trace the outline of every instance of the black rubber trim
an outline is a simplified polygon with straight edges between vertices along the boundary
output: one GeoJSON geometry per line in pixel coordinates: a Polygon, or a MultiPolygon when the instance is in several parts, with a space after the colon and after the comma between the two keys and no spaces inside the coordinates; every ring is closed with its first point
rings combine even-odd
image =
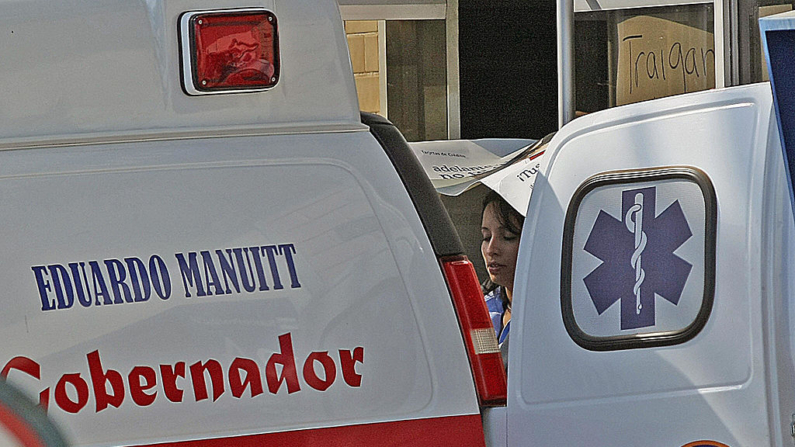
{"type": "Polygon", "coordinates": [[[407,142],[398,129],[386,119],[378,115],[367,113],[361,113],[362,123],[368,126],[372,134],[383,148],[390,159],[405,186],[421,220],[436,255],[441,256],[457,255],[464,253],[463,246],[452,222],[439,196],[407,142]]]}
{"type": "Polygon", "coordinates": [[[705,327],[713,307],[715,288],[717,212],[717,200],[714,186],[705,172],[693,167],[669,167],[663,168],[608,172],[596,175],[586,180],[575,192],[567,210],[564,227],[562,250],[560,299],[564,325],[571,338],[582,348],[593,351],[607,351],[668,346],[684,343],[695,337],[705,327]],[[576,322],[573,312],[572,301],[572,265],[574,230],[578,209],[585,196],[598,187],[617,184],[630,184],[638,182],[662,181],[672,179],[690,181],[698,185],[701,190],[705,204],[704,281],[702,305],[694,321],[688,326],[680,330],[647,333],[622,336],[601,337],[591,336],[583,331],[576,322]]]}

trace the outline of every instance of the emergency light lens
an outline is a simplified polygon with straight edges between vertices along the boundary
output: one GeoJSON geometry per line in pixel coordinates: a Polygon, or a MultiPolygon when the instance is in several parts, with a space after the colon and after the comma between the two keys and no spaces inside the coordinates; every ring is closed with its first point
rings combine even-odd
{"type": "Polygon", "coordinates": [[[505,405],[507,400],[507,377],[496,336],[473,264],[464,255],[441,259],[443,269],[452,297],[463,335],[473,374],[480,404],[484,406],[494,406],[505,405]]]}
{"type": "Polygon", "coordinates": [[[235,90],[252,90],[269,88],[277,83],[279,75],[279,60],[276,18],[272,13],[263,10],[259,11],[202,13],[193,15],[190,20],[190,33],[192,56],[192,75],[193,87],[200,92],[209,92],[235,90]]]}

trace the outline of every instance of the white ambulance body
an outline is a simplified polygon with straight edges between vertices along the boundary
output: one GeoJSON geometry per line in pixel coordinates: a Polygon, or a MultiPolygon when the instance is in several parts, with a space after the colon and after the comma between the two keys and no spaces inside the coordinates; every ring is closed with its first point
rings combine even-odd
{"type": "MultiPolygon", "coordinates": [[[[548,147],[549,165],[536,182],[522,236],[515,285],[508,373],[508,406],[487,410],[485,419],[490,445],[699,447],[792,446],[795,408],[795,360],[792,304],[795,276],[795,229],[786,170],[770,83],[766,83],[650,101],[600,112],[574,120],[556,134],[548,147]]],[[[793,118],[782,115],[781,120],[793,125],[793,118]]]]}
{"type": "Polygon", "coordinates": [[[514,288],[509,358],[507,406],[484,410],[487,444],[506,446],[783,447],[795,445],[795,273],[795,220],[793,216],[795,162],[795,12],[759,19],[771,82],[671,97],[615,108],[580,117],[562,127],[546,149],[547,160],[534,185],[521,238],[514,288]]]}
{"type": "Polygon", "coordinates": [[[552,138],[527,211],[518,261],[506,391],[502,362],[474,271],[439,199],[401,134],[386,119],[360,114],[342,24],[334,1],[294,0],[42,1],[0,2],[0,304],[0,375],[35,399],[72,445],[338,445],[783,447],[790,445],[795,396],[792,306],[795,233],[787,172],[770,84],[702,92],[616,108],[575,119],[552,138]]]}
{"type": "Polygon", "coordinates": [[[450,289],[480,294],[472,265],[461,260],[462,247],[438,199],[397,130],[386,121],[360,115],[343,27],[335,1],[293,0],[48,1],[0,3],[0,211],[1,363],[3,376],[41,403],[72,445],[473,445],[484,444],[475,380],[455,312],[450,289]]]}

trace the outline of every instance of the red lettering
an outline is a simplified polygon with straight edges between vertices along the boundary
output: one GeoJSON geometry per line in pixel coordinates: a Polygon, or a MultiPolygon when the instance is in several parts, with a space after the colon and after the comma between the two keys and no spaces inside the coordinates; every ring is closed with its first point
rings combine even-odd
{"type": "Polygon", "coordinates": [[[123,401],[125,393],[123,379],[120,373],[114,370],[109,369],[106,374],[102,367],[98,351],[96,350],[87,355],[90,375],[94,391],[96,403],[96,411],[99,412],[111,405],[118,408],[123,401]],[[109,383],[112,390],[112,394],[108,394],[107,385],[109,383]]]}
{"type": "Polygon", "coordinates": [[[157,393],[156,391],[151,394],[147,394],[145,391],[154,387],[156,383],[156,373],[152,368],[143,366],[137,366],[133,368],[128,377],[129,378],[130,394],[134,402],[140,406],[147,406],[153,403],[156,397],[157,393]],[[144,380],[144,384],[140,383],[142,378],[144,380]]]}
{"type": "Polygon", "coordinates": [[[3,368],[0,374],[3,378],[7,377],[10,370],[14,369],[25,373],[37,379],[40,379],[40,365],[34,361],[24,356],[17,356],[10,360],[3,368]]]}
{"type": "Polygon", "coordinates": [[[364,347],[356,347],[352,353],[350,350],[339,350],[342,374],[345,383],[352,387],[360,387],[362,378],[361,374],[356,373],[355,367],[357,362],[359,363],[363,363],[364,351],[364,347]]]}
{"type": "Polygon", "coordinates": [[[317,390],[324,391],[329,388],[336,378],[336,367],[334,361],[328,354],[328,352],[312,352],[307,358],[304,364],[303,371],[304,378],[308,385],[317,390]],[[319,360],[324,370],[325,380],[321,380],[317,375],[314,369],[314,362],[319,360]]]}
{"type": "MultiPolygon", "coordinates": [[[[170,402],[183,402],[188,367],[185,361],[159,365],[160,377],[158,378],[157,366],[135,366],[127,374],[126,382],[123,373],[111,368],[105,369],[102,364],[99,351],[95,350],[86,355],[89,377],[83,377],[80,372],[63,374],[53,388],[48,387],[39,393],[39,404],[46,410],[51,398],[65,412],[74,414],[83,410],[88,404],[93,390],[97,414],[111,406],[118,408],[124,403],[125,393],[129,391],[134,406],[145,407],[152,405],[157,399],[159,392],[157,388],[159,379],[162,384],[163,393],[170,402]]],[[[288,395],[302,390],[290,332],[278,336],[279,350],[271,355],[263,369],[255,360],[239,357],[233,358],[227,372],[219,360],[211,359],[194,363],[189,366],[195,401],[209,400],[208,386],[212,386],[212,402],[217,401],[225,392],[225,380],[227,380],[233,397],[239,399],[245,395],[248,388],[251,398],[264,394],[263,373],[270,394],[277,394],[284,382],[288,395]],[[206,383],[209,374],[210,384],[206,383]]],[[[313,351],[305,358],[302,371],[304,383],[313,389],[323,392],[329,389],[336,379],[338,372],[336,362],[327,351],[313,351]]],[[[346,384],[351,387],[361,387],[362,376],[355,368],[364,361],[364,347],[357,347],[351,350],[339,350],[340,371],[346,384]]],[[[41,380],[42,366],[28,357],[18,356],[8,361],[0,371],[0,380],[6,379],[13,369],[29,377],[26,381],[41,380]]]]}
{"type": "Polygon", "coordinates": [[[269,392],[275,395],[283,382],[287,382],[288,395],[301,390],[297,374],[290,333],[279,336],[280,349],[280,353],[274,353],[269,359],[266,365],[266,378],[268,385],[269,392]],[[276,364],[283,365],[281,378],[277,375],[276,364]]]}
{"type": "Polygon", "coordinates": [[[166,397],[173,402],[182,402],[183,394],[183,390],[179,389],[176,382],[178,377],[185,378],[186,365],[185,362],[178,362],[173,367],[170,365],[160,365],[163,387],[166,397]]]}
{"type": "Polygon", "coordinates": [[[234,397],[240,398],[245,391],[246,386],[251,386],[251,398],[264,393],[262,381],[258,366],[252,359],[236,358],[232,363],[229,370],[229,375],[230,389],[234,397]],[[246,374],[245,380],[241,380],[240,373],[241,370],[245,370],[246,374]]]}
{"type": "Polygon", "coordinates": [[[204,363],[198,362],[190,366],[191,376],[193,384],[195,400],[200,401],[208,398],[207,390],[204,373],[205,371],[209,371],[213,389],[213,401],[215,401],[224,393],[223,369],[218,361],[211,359],[204,363]]]}
{"type": "MultiPolygon", "coordinates": [[[[17,356],[10,360],[3,368],[0,372],[0,376],[6,378],[11,370],[18,370],[40,381],[40,365],[36,362],[24,356],[17,356]]],[[[49,388],[39,393],[39,405],[46,410],[47,410],[49,403],[49,388]]]]}
{"type": "Polygon", "coordinates": [[[55,401],[60,408],[69,413],[76,413],[83,409],[88,402],[89,394],[88,385],[82,378],[79,373],[64,374],[56,385],[55,394],[55,401]],[[66,384],[71,384],[77,393],[77,401],[72,401],[66,391],[66,384]]]}

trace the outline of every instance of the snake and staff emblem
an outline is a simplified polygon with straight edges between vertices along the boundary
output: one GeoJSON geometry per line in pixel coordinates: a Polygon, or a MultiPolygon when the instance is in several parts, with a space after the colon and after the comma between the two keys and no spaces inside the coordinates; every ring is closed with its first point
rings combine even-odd
{"type": "Polygon", "coordinates": [[[627,228],[634,236],[634,250],[630,259],[630,262],[635,271],[635,282],[633,286],[633,293],[636,298],[636,314],[639,315],[642,309],[641,296],[641,286],[645,278],[645,272],[642,268],[641,261],[642,254],[647,244],[647,237],[643,230],[643,193],[636,193],[635,198],[634,205],[632,205],[625,215],[624,221],[627,228]]]}
{"type": "Polygon", "coordinates": [[[659,296],[677,306],[692,266],[673,252],[693,235],[679,201],[675,199],[660,215],[656,213],[657,187],[645,187],[621,191],[621,213],[619,219],[604,210],[600,210],[583,249],[603,262],[582,279],[599,316],[615,303],[620,301],[620,330],[630,330],[655,326],[655,297],[659,296]]]}

